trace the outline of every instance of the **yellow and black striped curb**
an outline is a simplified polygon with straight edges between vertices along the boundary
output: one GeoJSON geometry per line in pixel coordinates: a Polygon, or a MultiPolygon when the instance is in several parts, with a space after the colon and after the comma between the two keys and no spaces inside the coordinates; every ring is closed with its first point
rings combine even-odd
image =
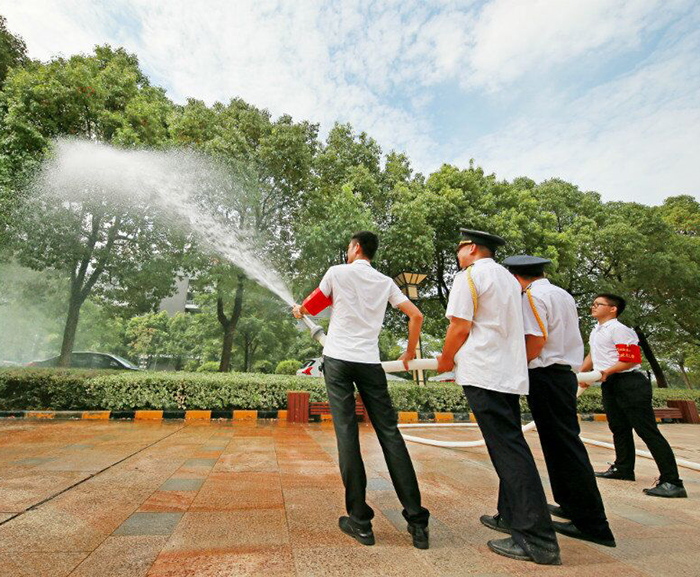
{"type": "MultiPolygon", "coordinates": [[[[123,420],[156,421],[167,419],[182,419],[186,421],[206,421],[218,419],[240,421],[252,421],[262,419],[272,419],[287,420],[287,410],[143,410],[121,411],[99,410],[76,411],[26,410],[18,411],[0,411],[0,419],[34,419],[57,420],[123,420]]],[[[476,422],[474,415],[470,413],[401,411],[397,413],[399,423],[408,423],[431,422],[439,423],[462,422],[476,422]]],[[[578,418],[582,421],[607,421],[606,414],[581,414],[578,418]]],[[[323,415],[324,419],[311,417],[310,421],[330,420],[330,415],[323,415]]],[[[523,413],[522,417],[524,422],[532,420],[530,413],[523,413]]]]}

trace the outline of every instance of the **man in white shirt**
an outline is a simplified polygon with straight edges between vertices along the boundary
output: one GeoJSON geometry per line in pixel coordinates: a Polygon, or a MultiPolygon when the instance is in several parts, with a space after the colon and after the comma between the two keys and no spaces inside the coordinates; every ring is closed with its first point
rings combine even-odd
{"type": "Polygon", "coordinates": [[[575,374],[583,362],[584,347],[580,332],[577,307],[573,296],[544,277],[544,268],[551,260],[525,255],[507,257],[503,263],[515,277],[522,288],[522,307],[528,363],[529,385],[528,403],[537,428],[555,500],[560,506],[548,506],[551,513],[571,521],[553,523],[555,530],[561,534],[611,547],[617,546],[609,526],[591,462],[580,436],[576,398],[578,386],[575,374]]]}
{"type": "Polygon", "coordinates": [[[626,308],[626,302],[621,296],[601,292],[596,296],[591,308],[591,315],[599,321],[590,336],[590,351],[583,363],[582,371],[596,370],[602,373],[602,396],[609,427],[613,435],[616,455],[615,463],[606,471],[595,474],[600,478],[634,480],[635,451],[633,431],[637,433],[649,449],[660,471],[660,478],[655,486],[643,491],[650,496],[673,498],[686,498],[687,493],[680,478],[673,450],[658,428],[652,407],[652,388],[649,379],[639,370],[641,366],[641,354],[638,337],[632,329],[619,322],[618,318],[626,308]]]}
{"type": "MultiPolygon", "coordinates": [[[[388,392],[386,375],[381,366],[378,345],[378,340],[388,302],[409,317],[409,333],[407,351],[400,357],[405,363],[414,358],[423,319],[422,313],[400,290],[393,280],[374,269],[370,264],[378,247],[378,236],[372,232],[362,231],[353,235],[347,250],[347,264],[330,267],[324,276],[318,288],[309,298],[333,303],[329,329],[324,349],[324,376],[337,439],[340,470],[346,492],[346,508],[349,515],[339,518],[340,529],[364,545],[373,545],[375,541],[371,526],[374,512],[366,501],[366,474],[360,450],[359,432],[355,414],[355,389],[356,385],[382,448],[394,487],[404,508],[403,513],[416,548],[429,549],[428,525],[429,511],[421,505],[421,497],[414,468],[404,440],[398,428],[397,416],[388,392]]],[[[297,319],[309,312],[306,307],[296,305],[293,312],[297,319]]]]}
{"type": "Polygon", "coordinates": [[[450,371],[455,366],[455,381],[461,385],[480,427],[491,459],[500,481],[498,517],[503,522],[496,525],[485,523],[485,515],[481,520],[488,527],[511,534],[511,538],[488,541],[489,548],[497,554],[516,559],[533,561],[540,564],[561,564],[559,548],[542,485],[533,457],[521,430],[519,395],[528,394],[528,381],[520,286],[513,276],[493,259],[496,248],[505,244],[503,238],[480,231],[461,229],[462,238],[457,253],[460,268],[464,270],[456,275],[449,297],[446,315],[450,321],[442,353],[438,360],[438,372],[450,371]]]}

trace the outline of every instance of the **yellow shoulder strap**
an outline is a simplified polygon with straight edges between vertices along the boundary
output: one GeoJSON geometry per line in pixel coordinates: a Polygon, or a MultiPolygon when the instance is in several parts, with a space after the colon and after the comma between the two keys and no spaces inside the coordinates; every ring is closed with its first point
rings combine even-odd
{"type": "Polygon", "coordinates": [[[478,297],[477,293],[472,277],[471,270],[473,265],[470,265],[467,269],[467,278],[469,286],[470,291],[472,296],[474,308],[474,315],[476,315],[478,307],[478,297]]]}
{"type": "Polygon", "coordinates": [[[535,305],[534,300],[532,296],[529,286],[526,290],[526,292],[530,306],[537,322],[543,334],[545,341],[546,341],[548,336],[547,331],[535,305]]]}

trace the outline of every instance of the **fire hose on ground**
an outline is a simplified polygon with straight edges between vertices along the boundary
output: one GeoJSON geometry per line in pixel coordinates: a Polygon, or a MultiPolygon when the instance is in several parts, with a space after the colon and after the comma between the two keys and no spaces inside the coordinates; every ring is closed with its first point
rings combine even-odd
{"type": "MultiPolygon", "coordinates": [[[[470,448],[486,446],[484,439],[473,441],[444,441],[403,434],[405,440],[416,443],[431,446],[445,448],[470,448]]],[[[420,424],[400,424],[399,429],[424,428],[479,428],[477,423],[422,423],[420,424]]],[[[437,370],[437,359],[416,359],[408,362],[408,370],[437,370]]],[[[324,330],[305,315],[302,319],[309,329],[313,338],[323,345],[326,337],[324,330]]],[[[382,362],[382,368],[388,373],[406,371],[403,362],[398,360],[382,362]]],[[[600,380],[601,374],[597,371],[576,374],[579,382],[592,384],[600,380]]],[[[580,438],[585,444],[614,450],[614,444],[582,437],[580,438]]],[[[682,459],[677,459],[678,466],[693,470],[700,471],[700,464],[682,459]]],[[[635,450],[636,455],[645,458],[654,460],[651,453],[643,450],[635,450]]],[[[523,433],[534,430],[537,424],[533,421],[522,426],[523,433]]],[[[579,387],[577,397],[587,389],[579,387]]]]}

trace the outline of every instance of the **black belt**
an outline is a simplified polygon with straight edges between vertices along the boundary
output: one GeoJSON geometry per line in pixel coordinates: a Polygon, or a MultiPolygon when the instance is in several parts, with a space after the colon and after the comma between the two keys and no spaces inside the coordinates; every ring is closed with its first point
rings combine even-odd
{"type": "Polygon", "coordinates": [[[572,371],[572,367],[570,365],[558,364],[553,364],[541,367],[537,367],[533,369],[529,369],[531,370],[546,369],[551,370],[564,371],[568,372],[572,371]]]}

